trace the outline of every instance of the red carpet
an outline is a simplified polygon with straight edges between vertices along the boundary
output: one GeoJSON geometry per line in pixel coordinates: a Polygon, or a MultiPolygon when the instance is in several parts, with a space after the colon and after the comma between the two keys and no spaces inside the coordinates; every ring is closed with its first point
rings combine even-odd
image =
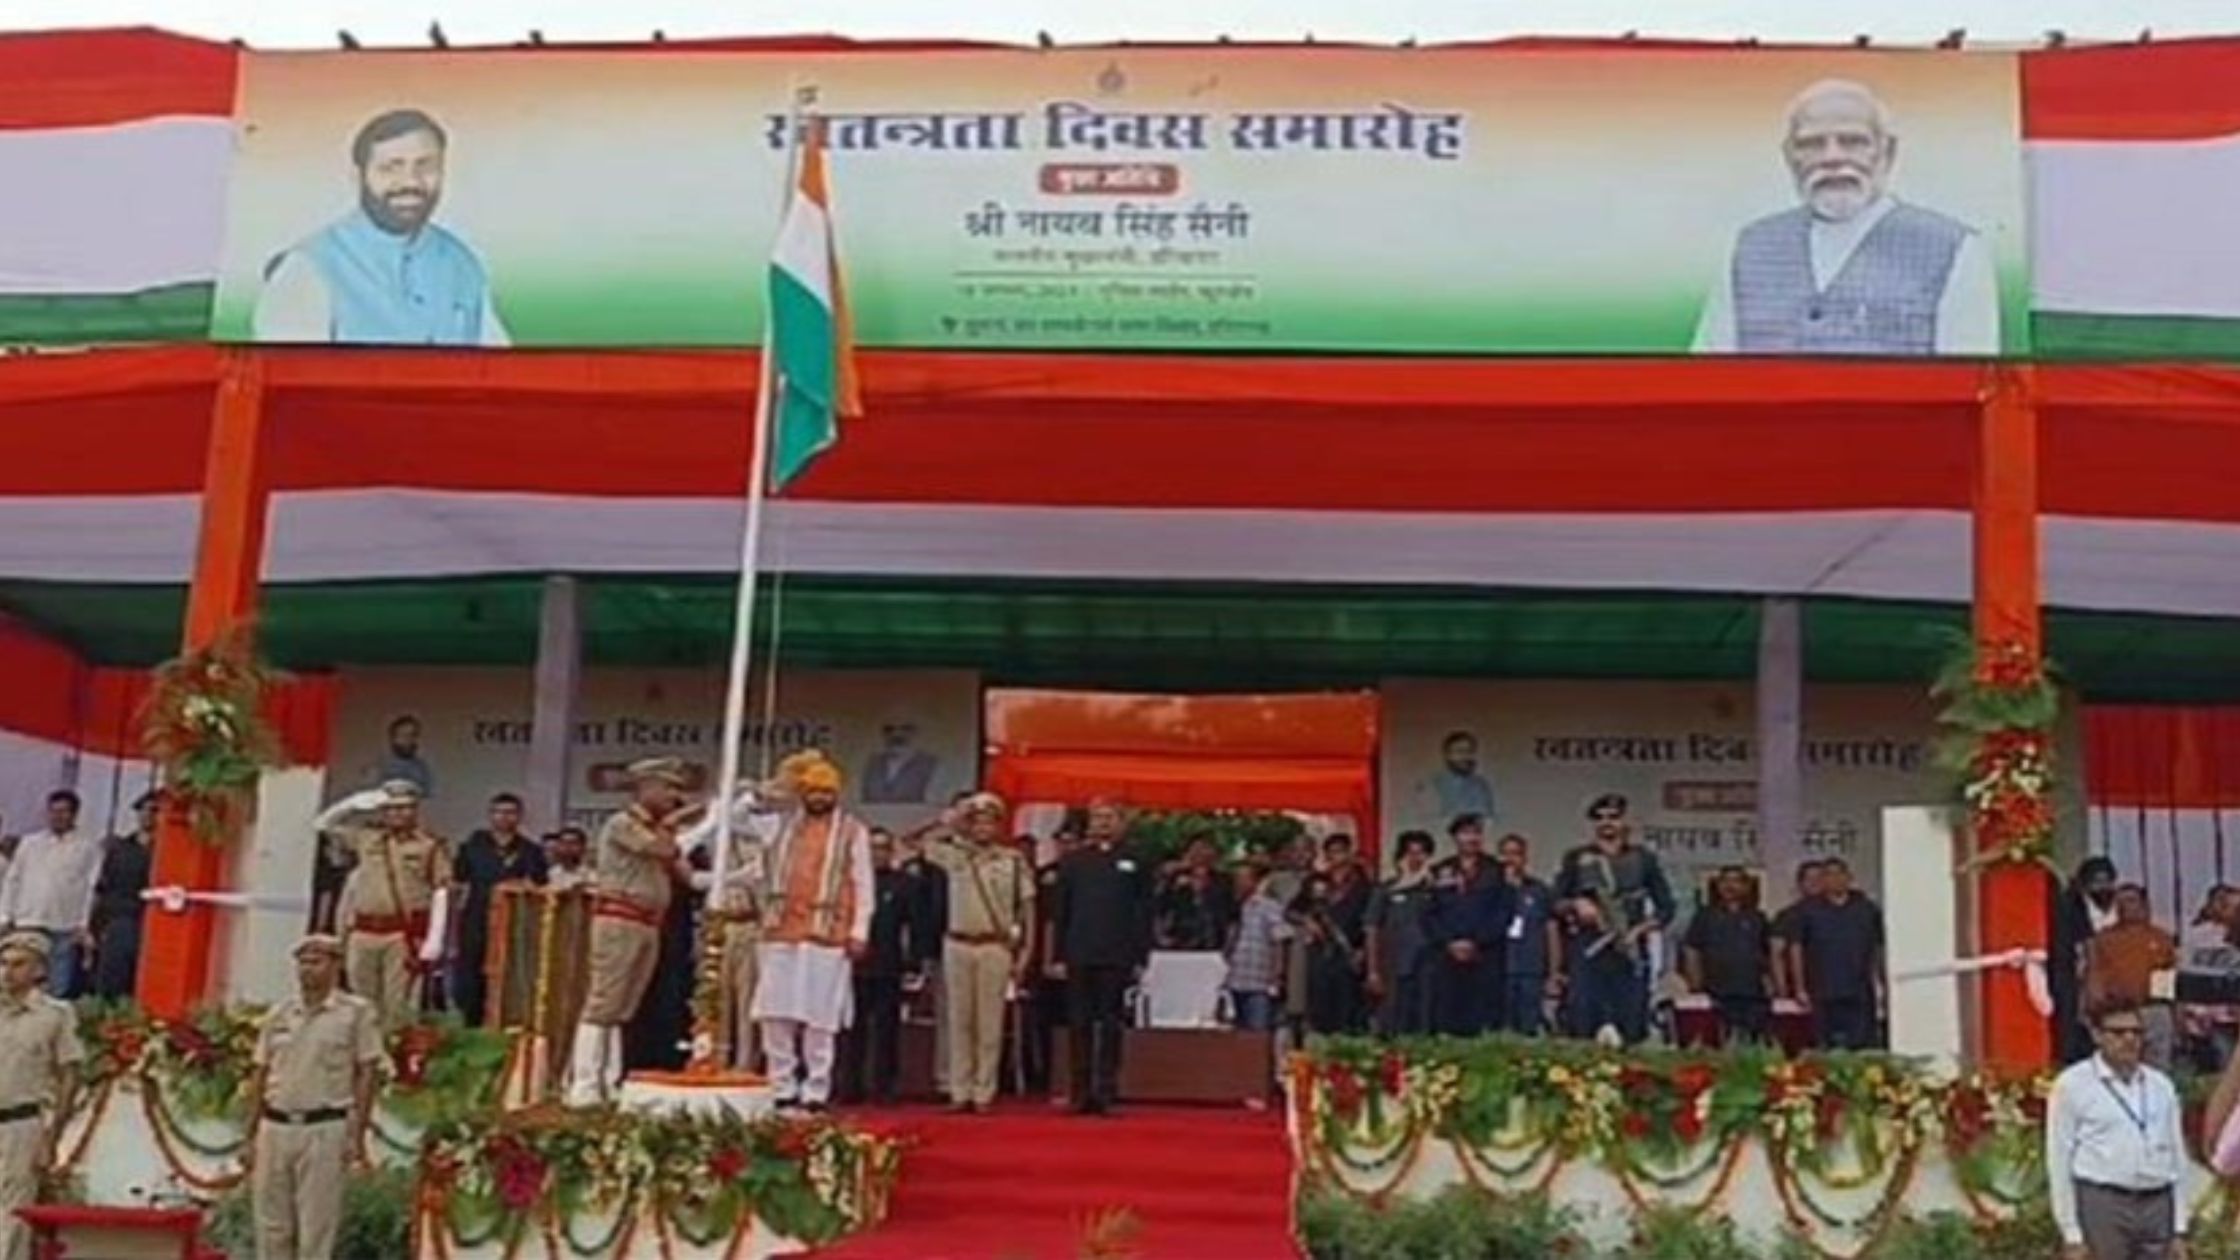
{"type": "Polygon", "coordinates": [[[818,1260],[1077,1260],[1087,1220],[1110,1209],[1127,1208],[1140,1220],[1136,1260],[1293,1260],[1298,1254],[1289,1236],[1290,1163],[1280,1113],[1210,1108],[1132,1107],[1111,1118],[1076,1117],[1035,1103],[1008,1103],[991,1116],[961,1117],[926,1108],[852,1112],[847,1118],[872,1130],[911,1136],[887,1222],[870,1233],[816,1253],[818,1260]]]}

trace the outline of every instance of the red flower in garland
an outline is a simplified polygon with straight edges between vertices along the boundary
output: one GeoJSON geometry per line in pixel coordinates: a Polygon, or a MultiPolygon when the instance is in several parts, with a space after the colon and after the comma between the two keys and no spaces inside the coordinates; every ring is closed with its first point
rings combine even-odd
{"type": "Polygon", "coordinates": [[[163,1033],[172,1054],[191,1067],[206,1067],[215,1062],[217,1055],[216,1043],[198,1027],[188,1021],[181,1020],[167,1024],[163,1033]]]}
{"type": "Polygon", "coordinates": [[[2019,690],[2036,685],[2044,676],[2041,666],[2034,653],[2018,642],[2002,642],[1985,647],[1978,669],[1978,676],[1983,683],[1993,688],[2005,690],[2019,690]]]}
{"type": "Polygon", "coordinates": [[[501,1203],[512,1212],[524,1212],[533,1207],[544,1194],[549,1169],[543,1158],[534,1150],[512,1137],[501,1137],[490,1144],[487,1155],[501,1203]]]}
{"type": "Polygon", "coordinates": [[[803,1121],[789,1121],[781,1124],[772,1136],[772,1149],[780,1157],[790,1161],[796,1161],[806,1158],[811,1149],[815,1126],[813,1122],[803,1121]]]}
{"type": "Polygon", "coordinates": [[[395,1069],[397,1083],[408,1088],[424,1084],[428,1064],[441,1043],[441,1033],[435,1026],[422,1024],[409,1026],[399,1031],[392,1040],[390,1052],[395,1069]]]}
{"type": "Polygon", "coordinates": [[[1969,1085],[1954,1089],[1948,1100],[1946,1110],[1947,1131],[1952,1144],[1962,1150],[1969,1150],[1976,1146],[1988,1130],[1989,1114],[1989,1101],[1981,1091],[1969,1085]]]}
{"type": "Polygon", "coordinates": [[[1387,1097],[1399,1095],[1403,1089],[1407,1064],[1397,1052],[1387,1052],[1380,1064],[1379,1082],[1383,1092],[1387,1097]]]}
{"type": "Polygon", "coordinates": [[[1832,1139],[1839,1130],[1845,1115],[1845,1103],[1841,1096],[1833,1093],[1826,1093],[1819,1098],[1816,1107],[1816,1131],[1822,1141],[1832,1139]]]}
{"type": "Polygon", "coordinates": [[[1620,1120],[1620,1131],[1627,1139],[1639,1140],[1649,1137],[1654,1127],[1650,1114],[1640,1110],[1630,1110],[1620,1120]]]}
{"type": "Polygon", "coordinates": [[[1673,1122],[1673,1131],[1682,1141],[1692,1145],[1701,1140],[1705,1130],[1705,1124],[1697,1108],[1692,1103],[1683,1105],[1675,1115],[1673,1122]]]}
{"type": "Polygon", "coordinates": [[[1330,1095],[1333,1109],[1341,1120],[1350,1122],[1359,1114],[1364,1098],[1363,1082],[1350,1068],[1333,1063],[1325,1070],[1324,1083],[1330,1095]]]}
{"type": "Polygon", "coordinates": [[[1629,1064],[1621,1068],[1619,1079],[1620,1086],[1627,1093],[1633,1095],[1647,1095],[1657,1093],[1663,1082],[1656,1074],[1637,1065],[1629,1064]]]}
{"type": "Polygon", "coordinates": [[[746,1152],[735,1146],[725,1146],[711,1154],[706,1168],[710,1176],[718,1183],[728,1183],[736,1180],[745,1172],[750,1162],[746,1152]]]}
{"type": "Polygon", "coordinates": [[[1709,1064],[1689,1063],[1676,1070],[1673,1077],[1674,1086],[1684,1098],[1690,1100],[1715,1087],[1718,1077],[1717,1070],[1709,1064]]]}

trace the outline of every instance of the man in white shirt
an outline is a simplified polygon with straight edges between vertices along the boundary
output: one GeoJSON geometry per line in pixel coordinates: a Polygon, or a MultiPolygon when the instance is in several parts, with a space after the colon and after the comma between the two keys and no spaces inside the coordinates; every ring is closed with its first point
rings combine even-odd
{"type": "Polygon", "coordinates": [[[72,790],[56,790],[46,800],[47,828],[22,837],[14,859],[0,878],[0,932],[11,930],[36,931],[46,936],[51,946],[46,988],[51,996],[68,999],[75,989],[82,951],[91,947],[90,924],[95,891],[105,850],[101,842],[77,829],[80,799],[72,790]]]}
{"type": "Polygon", "coordinates": [[[1887,107],[1869,88],[1848,80],[1824,80],[1805,89],[1792,103],[1782,150],[1802,204],[1745,225],[1700,317],[1694,345],[1698,353],[1994,356],[2000,349],[1998,284],[1988,244],[1975,229],[1950,217],[1898,200],[1888,192],[1899,142],[1887,107]]]}
{"type": "Polygon", "coordinates": [[[2145,1023],[2137,1003],[2114,999],[2095,1009],[2091,1025],[2099,1053],[2066,1069],[2056,1080],[2047,1106],[2046,1155],[2052,1210],[2064,1243],[2063,1260],[2185,1260],[2184,1236],[2190,1212],[2186,1191],[2187,1160],[2180,1101],[2170,1077],[2143,1062],[2145,1023]]]}

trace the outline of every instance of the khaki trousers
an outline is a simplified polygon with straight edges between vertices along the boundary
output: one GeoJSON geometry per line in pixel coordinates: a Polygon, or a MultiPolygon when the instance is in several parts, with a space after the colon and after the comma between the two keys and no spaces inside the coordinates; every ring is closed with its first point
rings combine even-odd
{"type": "Polygon", "coordinates": [[[1003,943],[966,943],[951,938],[944,945],[943,974],[948,1060],[946,1086],[954,1102],[987,1105],[995,1098],[1003,1045],[1007,988],[1012,971],[1012,954],[1003,943]]]}
{"type": "Polygon", "coordinates": [[[607,1026],[626,1025],[633,1018],[658,967],[661,940],[653,926],[609,915],[594,916],[591,927],[589,972],[586,997],[580,1018],[583,1023],[607,1026]]]}
{"type": "Polygon", "coordinates": [[[252,1186],[258,1260],[331,1260],[340,1219],[346,1172],[348,1122],[339,1119],[315,1124],[260,1122],[253,1159],[252,1186]]]}
{"type": "Polygon", "coordinates": [[[31,1260],[31,1230],[15,1216],[15,1209],[33,1204],[37,1200],[39,1164],[45,1135],[43,1121],[35,1116],[0,1125],[0,1260],[31,1260]]]}
{"type": "Polygon", "coordinates": [[[757,957],[760,934],[756,924],[744,922],[724,923],[723,985],[730,1024],[731,1066],[743,1070],[751,1070],[755,1062],[758,1042],[757,1025],[751,1014],[758,972],[757,957]]]}
{"type": "Polygon", "coordinates": [[[410,1023],[417,1006],[409,963],[412,944],[403,933],[352,933],[347,940],[346,976],[350,991],[374,1005],[383,1030],[394,1030],[410,1023]]]}

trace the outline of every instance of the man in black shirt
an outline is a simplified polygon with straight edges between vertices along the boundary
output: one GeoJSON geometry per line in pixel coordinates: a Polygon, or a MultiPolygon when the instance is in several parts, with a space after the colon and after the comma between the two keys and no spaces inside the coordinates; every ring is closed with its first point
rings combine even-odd
{"type": "Polygon", "coordinates": [[[887,1106],[895,1101],[899,1071],[900,1011],[904,976],[918,970],[923,953],[914,940],[913,912],[922,900],[912,882],[894,863],[894,838],[885,828],[873,828],[870,833],[874,871],[874,903],[866,950],[853,966],[854,1022],[840,1038],[842,1097],[850,1102],[870,1101],[887,1106]]]}
{"type": "Polygon", "coordinates": [[[489,826],[475,831],[462,844],[454,860],[454,880],[464,888],[464,902],[458,920],[458,948],[453,960],[452,991],[455,1007],[467,1025],[475,1028],[485,1023],[487,996],[486,959],[495,891],[502,883],[544,884],[547,878],[547,858],[542,848],[521,831],[523,806],[519,796],[502,792],[491,799],[488,811],[489,826]]]}
{"type": "Polygon", "coordinates": [[[1155,921],[1157,942],[1162,949],[1193,951],[1218,951],[1224,947],[1236,916],[1231,878],[1216,868],[1217,853],[1211,835],[1192,835],[1180,862],[1166,874],[1159,895],[1155,921]]]}
{"type": "MultiPolygon", "coordinates": [[[[1049,1089],[1052,1084],[1056,1030],[1066,1024],[1067,984],[1052,974],[1052,964],[1057,960],[1055,922],[1058,880],[1065,858],[1079,847],[1084,824],[1076,811],[1071,811],[1052,836],[1053,857],[1036,868],[1036,918],[1031,981],[1032,1028],[1029,1043],[1029,1077],[1034,1089],[1049,1089]]],[[[1022,851],[1034,852],[1031,844],[1022,851]]]]}
{"type": "Polygon", "coordinates": [[[1720,1015],[1726,1044],[1766,1041],[1770,1030],[1771,999],[1769,992],[1769,927],[1765,917],[1752,901],[1750,876],[1739,866],[1726,866],[1716,876],[1713,901],[1697,910],[1683,942],[1683,969],[1691,989],[1711,997],[1720,1015]]]}
{"type": "Polygon", "coordinates": [[[1796,872],[1796,898],[1772,917],[1771,925],[1775,997],[1801,1000],[1802,995],[1791,983],[1799,965],[1794,959],[1798,942],[1800,917],[1805,906],[1818,899],[1822,890],[1822,862],[1809,859],[1799,865],[1796,872]]]}
{"type": "Polygon", "coordinates": [[[151,790],[134,801],[137,828],[130,834],[110,837],[105,843],[89,926],[95,941],[96,962],[93,992],[104,999],[121,999],[133,996],[140,950],[144,909],[143,893],[149,884],[159,796],[151,790]]]}
{"type": "Polygon", "coordinates": [[[1884,993],[1884,926],[1881,911],[1867,896],[1852,889],[1847,864],[1839,858],[1824,861],[1822,896],[1804,906],[1798,919],[1797,975],[1793,977],[1811,1012],[1816,1045],[1821,1049],[1842,1050],[1872,1049],[1880,1045],[1878,1012],[1884,993]]]}
{"type": "Polygon", "coordinates": [[[1122,848],[1125,815],[1117,803],[1100,799],[1089,807],[1086,842],[1060,865],[1054,921],[1057,954],[1052,973],[1068,981],[1068,1009],[1074,1110],[1084,1114],[1107,1114],[1117,1095],[1126,992],[1147,960],[1150,941],[1150,882],[1140,862],[1122,848]]]}

